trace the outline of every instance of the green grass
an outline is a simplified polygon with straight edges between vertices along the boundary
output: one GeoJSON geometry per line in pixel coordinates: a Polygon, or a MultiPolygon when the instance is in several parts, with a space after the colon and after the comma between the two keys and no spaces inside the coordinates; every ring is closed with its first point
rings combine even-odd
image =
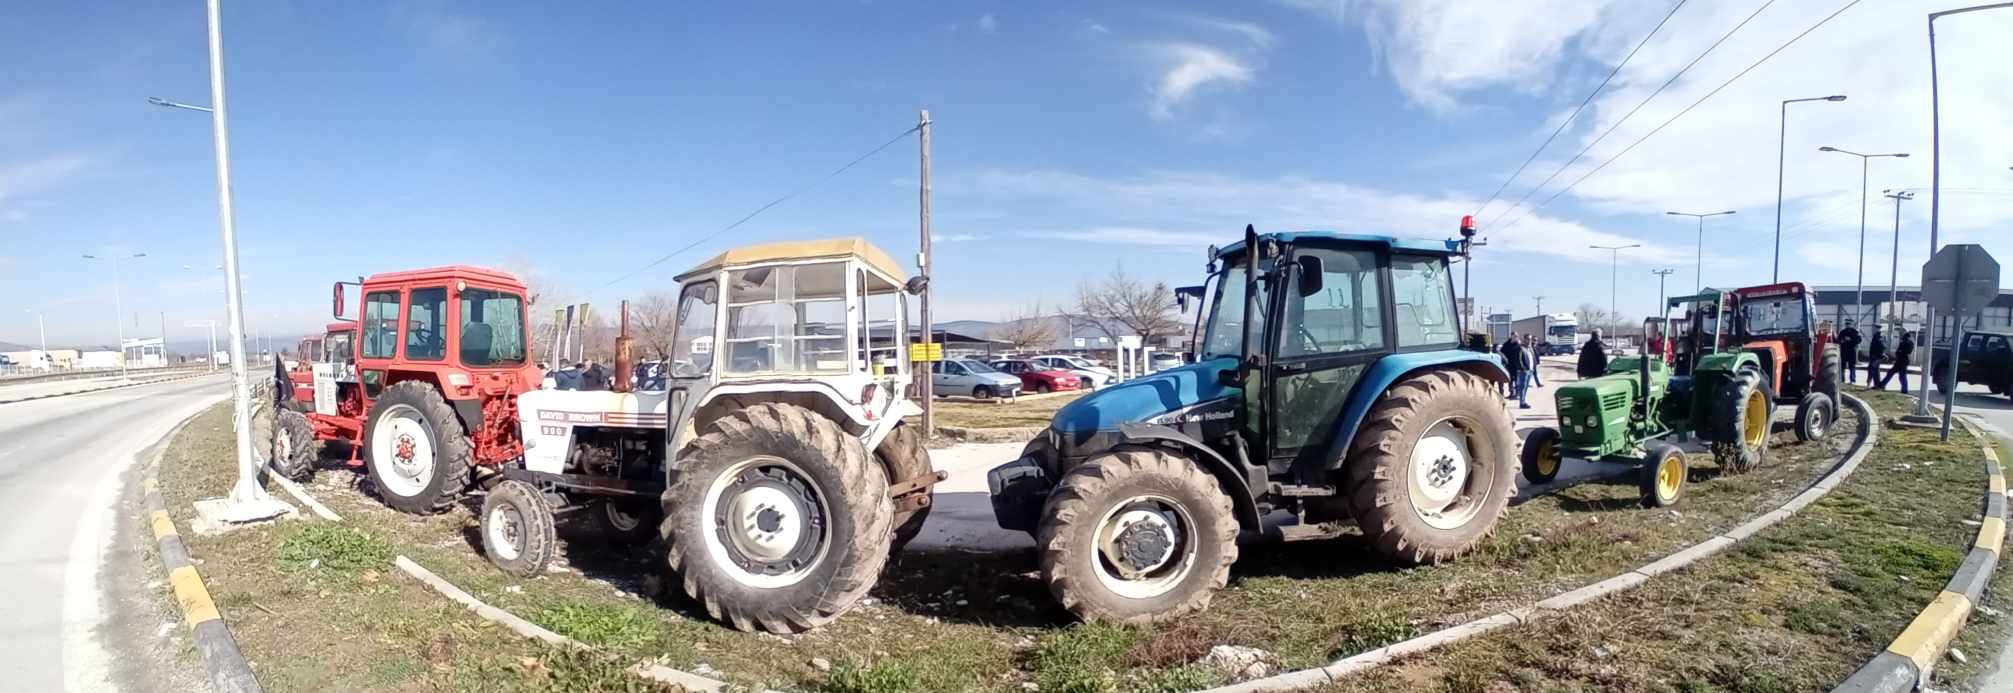
{"type": "Polygon", "coordinates": [[[529,616],[530,620],[561,634],[591,644],[627,650],[654,640],[658,633],[654,615],[644,614],[637,607],[599,602],[580,601],[542,607],[529,616]]]}
{"type": "Polygon", "coordinates": [[[1013,400],[974,401],[952,400],[940,400],[934,403],[934,415],[937,424],[965,428],[1007,428],[1048,426],[1055,411],[1085,394],[1080,392],[1036,398],[1021,398],[1013,400]]]}
{"type": "Polygon", "coordinates": [[[353,527],[319,523],[305,523],[289,528],[281,540],[276,553],[278,561],[289,570],[302,571],[324,570],[344,575],[354,575],[367,571],[381,571],[391,567],[393,552],[389,544],[353,527]]]}

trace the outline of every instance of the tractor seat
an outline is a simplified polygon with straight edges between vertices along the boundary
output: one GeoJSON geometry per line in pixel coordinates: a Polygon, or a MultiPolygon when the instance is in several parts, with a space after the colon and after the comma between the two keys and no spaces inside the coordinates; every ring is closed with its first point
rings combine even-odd
{"type": "Polygon", "coordinates": [[[487,323],[472,322],[462,325],[459,346],[461,360],[467,364],[488,364],[491,359],[491,351],[494,340],[494,328],[487,323]]]}

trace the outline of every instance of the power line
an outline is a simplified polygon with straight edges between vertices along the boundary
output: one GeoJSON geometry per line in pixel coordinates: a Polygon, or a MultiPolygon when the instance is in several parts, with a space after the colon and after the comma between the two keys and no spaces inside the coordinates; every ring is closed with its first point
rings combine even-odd
{"type": "Polygon", "coordinates": [[[1849,0],[1845,5],[1781,45],[1721,84],[1585,174],[1528,210],[1524,214],[1502,228],[1506,229],[1526,218],[1608,166],[1736,81],[1841,14],[1858,4],[1861,0],[1849,0]]]}
{"type": "Polygon", "coordinates": [[[1677,11],[1684,5],[1686,0],[1679,0],[1661,20],[1634,47],[1624,58],[1582,102],[1547,138],[1499,187],[1474,213],[1477,217],[1495,200],[1499,198],[1501,194],[1577,117],[1590,103],[1630,61],[1637,52],[1652,39],[1677,11]]]}
{"type": "Polygon", "coordinates": [[[830,180],[919,130],[921,126],[917,124],[826,175],[800,188],[773,200],[755,209],[731,224],[662,256],[639,268],[605,284],[603,288],[623,282],[653,268],[674,257],[712,240],[738,227],[769,209],[796,197],[830,180]]]}
{"type": "Polygon", "coordinates": [[[1579,151],[1569,160],[1560,166],[1544,180],[1525,193],[1516,204],[1493,217],[1483,228],[1493,228],[1494,224],[1528,200],[1536,193],[1584,156],[1656,97],[1770,6],[1776,0],[1768,0],[1669,78],[1579,151]]]}

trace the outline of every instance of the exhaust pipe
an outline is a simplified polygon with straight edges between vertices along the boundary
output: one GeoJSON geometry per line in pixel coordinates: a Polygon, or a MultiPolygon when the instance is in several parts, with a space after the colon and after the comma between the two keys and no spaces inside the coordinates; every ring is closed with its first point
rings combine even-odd
{"type": "Polygon", "coordinates": [[[615,392],[626,393],[632,391],[633,368],[632,339],[630,335],[629,306],[628,300],[623,300],[620,305],[619,331],[615,341],[614,371],[610,390],[615,392]]]}

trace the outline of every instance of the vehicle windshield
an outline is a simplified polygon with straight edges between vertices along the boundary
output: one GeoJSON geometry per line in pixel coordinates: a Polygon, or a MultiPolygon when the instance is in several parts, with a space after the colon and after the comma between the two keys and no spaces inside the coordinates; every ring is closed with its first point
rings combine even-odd
{"type": "MultiPolygon", "coordinates": [[[[1199,358],[1242,357],[1243,322],[1245,298],[1245,257],[1241,256],[1229,261],[1214,281],[1216,289],[1204,327],[1204,340],[1199,358]]],[[[1263,285],[1261,283],[1253,317],[1262,328],[1266,304],[1263,285]]]]}
{"type": "Polygon", "coordinates": [[[1553,325],[1548,328],[1548,334],[1555,338],[1571,338],[1577,335],[1577,327],[1574,325],[1553,325]]]}
{"type": "Polygon", "coordinates": [[[983,362],[974,360],[964,360],[959,362],[969,370],[974,373],[988,373],[997,372],[997,369],[983,362]]]}
{"type": "Polygon", "coordinates": [[[1786,296],[1761,299],[1750,299],[1742,301],[1740,307],[1742,320],[1747,333],[1761,335],[1804,332],[1807,325],[1802,302],[1793,297],[1786,296]]]}

